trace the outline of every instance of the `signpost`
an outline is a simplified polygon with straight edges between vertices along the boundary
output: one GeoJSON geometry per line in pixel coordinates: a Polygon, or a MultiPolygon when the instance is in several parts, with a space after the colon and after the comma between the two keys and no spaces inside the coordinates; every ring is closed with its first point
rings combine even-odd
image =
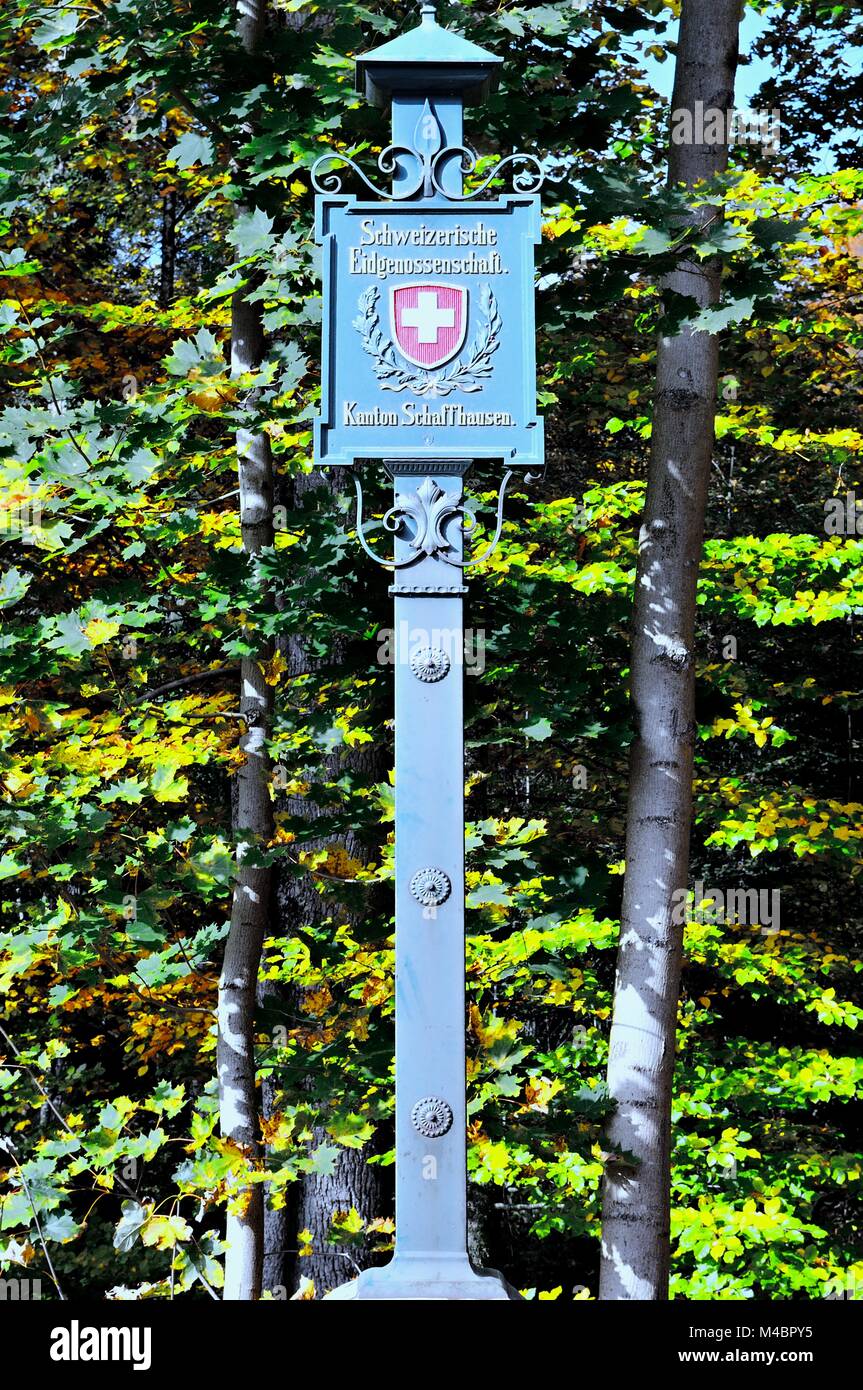
{"type": "Polygon", "coordinates": [[[540,235],[538,192],[544,172],[532,155],[510,155],[466,195],[463,178],[474,171],[477,159],[462,143],[463,105],[483,99],[495,84],[501,59],[436,24],[434,5],[422,4],[420,26],[358,59],[357,85],[375,105],[391,104],[393,142],[377,161],[391,188],[378,188],[349,158],[325,154],[312,171],[317,197],[316,235],[323,249],[324,315],[321,414],[315,429],[316,462],[355,470],[358,539],[370,558],[392,570],[395,611],[396,983],[396,1241],[394,1259],[327,1296],[344,1299],[518,1299],[496,1272],[474,1270],[467,1255],[465,1099],[463,629],[464,571],[488,557],[500,539],[506,485],[517,472],[527,481],[543,464],[542,421],[536,416],[533,248],[540,235]],[[464,544],[476,525],[464,508],[463,479],[474,461],[503,466],[494,536],[480,554],[468,558],[464,544]],[[365,534],[360,466],[382,464],[394,483],[394,502],[382,522],[395,541],[392,557],[377,554],[365,534]],[[361,200],[343,192],[334,164],[349,165],[366,189],[361,200]],[[514,191],[495,196],[504,166],[515,166],[514,191]]]}

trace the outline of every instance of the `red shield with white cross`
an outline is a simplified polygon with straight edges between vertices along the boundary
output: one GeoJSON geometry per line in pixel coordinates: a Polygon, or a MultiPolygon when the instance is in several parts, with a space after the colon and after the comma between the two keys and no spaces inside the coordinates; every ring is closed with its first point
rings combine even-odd
{"type": "Polygon", "coordinates": [[[465,340],[467,324],[468,289],[464,287],[422,282],[399,286],[391,291],[391,324],[393,336],[401,354],[414,365],[431,370],[443,365],[459,352],[465,340]]]}

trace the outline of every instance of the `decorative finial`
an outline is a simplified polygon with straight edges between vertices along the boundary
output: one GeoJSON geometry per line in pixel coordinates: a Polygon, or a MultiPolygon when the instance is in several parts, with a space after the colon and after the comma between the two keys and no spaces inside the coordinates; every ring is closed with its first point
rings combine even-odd
{"type": "Polygon", "coordinates": [[[423,0],[420,9],[422,23],[436,23],[436,3],[430,3],[430,0],[423,0]]]}

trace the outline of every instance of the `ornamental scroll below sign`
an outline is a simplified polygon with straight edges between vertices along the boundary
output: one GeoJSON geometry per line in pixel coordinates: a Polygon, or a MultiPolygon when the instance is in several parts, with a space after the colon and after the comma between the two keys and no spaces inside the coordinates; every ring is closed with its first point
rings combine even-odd
{"type": "Polygon", "coordinates": [[[533,249],[540,236],[539,203],[533,195],[511,194],[467,207],[436,199],[411,204],[359,202],[345,195],[319,197],[316,236],[323,248],[324,310],[321,414],[315,429],[316,463],[348,467],[363,460],[440,458],[504,460],[509,467],[539,469],[543,461],[542,424],[536,413],[533,249]]]}

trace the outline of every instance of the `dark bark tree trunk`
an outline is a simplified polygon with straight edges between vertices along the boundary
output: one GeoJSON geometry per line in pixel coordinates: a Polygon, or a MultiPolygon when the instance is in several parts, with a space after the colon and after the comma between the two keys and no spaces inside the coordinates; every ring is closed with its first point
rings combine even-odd
{"type": "Polygon", "coordinates": [[[160,273],[159,308],[165,310],[171,305],[174,295],[176,259],[177,190],[172,187],[163,192],[162,201],[160,255],[160,273]]]}
{"type": "MultiPolygon", "coordinates": [[[[370,1263],[366,1246],[355,1247],[348,1251],[328,1243],[332,1217],[337,1211],[347,1212],[354,1208],[365,1222],[381,1215],[381,1186],[377,1167],[368,1165],[366,1152],[355,1149],[341,1149],[333,1175],[307,1175],[302,1184],[297,1216],[298,1230],[311,1232],[312,1253],[297,1262],[297,1274],[313,1281],[317,1298],[348,1282],[370,1263]]],[[[315,1142],[331,1142],[322,1130],[315,1133],[315,1142]]]]}
{"type": "MultiPolygon", "coordinates": [[[[273,688],[266,682],[261,665],[272,653],[263,649],[256,658],[242,658],[240,679],[241,747],[244,758],[237,775],[236,810],[237,868],[230,924],[219,987],[217,1059],[221,1133],[241,1151],[251,1170],[259,1164],[261,1154],[257,1105],[254,1027],[257,980],[264,936],[270,919],[272,870],[248,862],[249,846],[265,846],[272,837],[274,825],[270,791],[271,773],[267,742],[273,710],[273,688]]],[[[251,565],[258,551],[273,544],[273,465],[268,435],[240,430],[237,435],[240,519],[244,551],[251,565]]],[[[248,1183],[226,1218],[225,1300],[254,1300],[260,1297],[263,1259],[263,1196],[260,1184],[248,1183]]],[[[232,301],[231,370],[235,377],[254,370],[263,360],[264,342],[259,306],[250,304],[241,289],[232,301]]],[[[258,49],[265,22],[266,0],[240,0],[237,29],[248,54],[258,49]]]]}
{"type": "MultiPolygon", "coordinates": [[[[635,1156],[635,1165],[609,1163],[605,1176],[600,1299],[658,1299],[668,1298],[670,1202],[670,1111],[683,929],[674,919],[675,892],[687,885],[691,817],[694,732],[694,652],[696,591],[713,444],[718,355],[716,336],[684,330],[659,341],[652,440],[644,514],[640,530],[632,641],[631,688],[635,733],[631,758],[625,877],[608,1073],[609,1091],[617,1106],[608,1128],[608,1147],[635,1156]]],[[[733,106],[741,0],[683,0],[672,110],[695,113],[696,102],[725,113],[733,106]]],[[[706,134],[693,119],[692,143],[670,143],[668,185],[691,187],[727,168],[727,144],[695,143],[706,134]]],[[[706,306],[718,300],[720,267],[684,252],[665,286],[706,306]]],[[[688,225],[697,229],[718,214],[704,206],[692,212],[688,225]]]]}
{"type": "MultiPolygon", "coordinates": [[[[287,1298],[289,1281],[288,1261],[297,1243],[291,1239],[295,1226],[292,1216],[295,1205],[288,1200],[284,1205],[276,1205],[270,1200],[269,1186],[266,1184],[263,1198],[262,1259],[262,1289],[278,1299],[287,1298]]],[[[263,1117],[269,1121],[277,1110],[280,1092],[277,1078],[265,1070],[261,1082],[261,1105],[263,1117]]],[[[260,978],[257,993],[259,1006],[271,1013],[278,1009],[283,1000],[283,991],[279,985],[260,978]]],[[[277,885],[274,883],[274,893],[271,903],[274,923],[278,920],[277,885]]],[[[272,1150],[265,1145],[265,1159],[269,1159],[272,1150]]]]}
{"type": "MultiPolygon", "coordinates": [[[[367,1163],[368,1150],[342,1148],[333,1175],[309,1174],[299,1186],[291,1246],[296,1251],[298,1231],[311,1231],[313,1252],[287,1267],[287,1284],[296,1289],[302,1277],[313,1280],[317,1297],[346,1282],[370,1262],[370,1252],[364,1244],[351,1249],[350,1256],[327,1242],[334,1212],[355,1209],[365,1222],[384,1213],[386,1198],[380,1169],[367,1163]]],[[[286,878],[277,891],[281,934],[290,934],[296,925],[318,921],[331,910],[309,879],[286,878]]],[[[354,771],[383,779],[387,771],[379,751],[363,745],[326,759],[320,770],[321,780],[335,780],[345,763],[354,771]]],[[[294,495],[296,503],[316,490],[326,489],[335,494],[345,489],[345,476],[335,471],[324,480],[317,476],[295,478],[294,495]]],[[[291,635],[279,641],[291,677],[306,674],[313,668],[301,641],[291,635]]],[[[350,831],[340,837],[350,858],[366,863],[370,855],[367,846],[350,831]]],[[[287,802],[291,814],[315,821],[320,809],[307,797],[294,797],[287,802]]],[[[343,659],[344,652],[334,648],[320,665],[337,664],[343,659]]],[[[314,1135],[314,1144],[331,1141],[322,1129],[314,1135]]],[[[326,840],[307,842],[307,849],[324,847],[326,840]]],[[[341,907],[341,912],[348,921],[356,920],[356,914],[341,907]]]]}

